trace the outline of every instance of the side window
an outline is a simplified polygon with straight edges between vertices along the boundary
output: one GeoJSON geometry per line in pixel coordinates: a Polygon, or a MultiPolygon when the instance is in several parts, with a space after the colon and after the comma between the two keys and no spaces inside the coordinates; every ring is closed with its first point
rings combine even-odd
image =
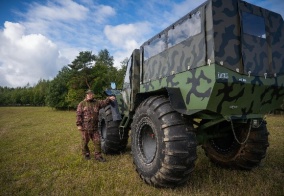
{"type": "Polygon", "coordinates": [[[181,22],[174,25],[171,27],[173,28],[168,31],[168,47],[174,46],[175,45],[201,32],[201,16],[200,11],[199,11],[194,14],[190,14],[186,19],[181,22]]]}
{"type": "Polygon", "coordinates": [[[202,28],[201,27],[201,15],[200,11],[197,11],[197,12],[193,14],[189,14],[188,17],[184,18],[184,20],[180,21],[172,26],[173,27],[169,29],[153,39],[147,43],[143,45],[144,50],[144,54],[143,59],[144,61],[162,52],[168,48],[178,44],[183,41],[191,37],[200,33],[201,33],[202,28]]]}
{"type": "Polygon", "coordinates": [[[166,48],[166,37],[164,33],[162,34],[161,34],[157,37],[151,41],[147,44],[144,45],[144,60],[146,60],[155,55],[165,50],[166,48]]]}
{"type": "Polygon", "coordinates": [[[246,12],[242,12],[242,21],[243,33],[255,36],[261,38],[266,38],[265,23],[264,18],[256,15],[251,14],[246,12]]]}

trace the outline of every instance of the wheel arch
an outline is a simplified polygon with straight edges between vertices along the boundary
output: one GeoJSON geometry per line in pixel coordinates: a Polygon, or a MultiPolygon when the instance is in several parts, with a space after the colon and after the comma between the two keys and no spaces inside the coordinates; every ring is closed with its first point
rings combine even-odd
{"type": "Polygon", "coordinates": [[[141,103],[143,101],[151,96],[158,95],[163,95],[168,98],[169,98],[172,108],[176,111],[180,113],[186,114],[187,109],[182,95],[180,89],[180,88],[165,87],[158,90],[153,91],[149,92],[137,93],[136,98],[134,102],[134,112],[141,103]]]}

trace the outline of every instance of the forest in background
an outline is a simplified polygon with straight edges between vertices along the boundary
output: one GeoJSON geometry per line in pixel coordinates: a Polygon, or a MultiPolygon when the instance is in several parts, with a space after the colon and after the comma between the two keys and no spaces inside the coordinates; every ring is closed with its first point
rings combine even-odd
{"type": "Polygon", "coordinates": [[[120,68],[114,67],[114,59],[109,53],[107,49],[105,49],[100,51],[97,55],[92,53],[91,51],[83,51],[69,64],[63,67],[55,77],[51,80],[40,79],[36,85],[32,86],[28,84],[26,86],[13,88],[5,87],[0,87],[0,106],[48,106],[59,110],[74,109],[78,106],[76,105],[84,98],[86,89],[91,89],[95,92],[96,98],[104,98],[104,90],[110,88],[111,82],[115,82],[118,89],[122,88],[124,76],[126,69],[128,58],[121,62],[120,68]]]}

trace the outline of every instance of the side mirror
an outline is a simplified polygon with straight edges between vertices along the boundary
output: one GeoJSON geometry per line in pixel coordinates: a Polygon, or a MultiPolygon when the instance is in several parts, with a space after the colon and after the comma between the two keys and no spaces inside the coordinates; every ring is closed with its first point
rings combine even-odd
{"type": "Polygon", "coordinates": [[[111,89],[115,90],[116,88],[116,83],[115,82],[111,82],[111,89]]]}
{"type": "Polygon", "coordinates": [[[120,94],[121,91],[116,89],[116,83],[115,82],[111,82],[111,89],[107,89],[103,92],[108,96],[115,96],[119,94],[120,94]]]}

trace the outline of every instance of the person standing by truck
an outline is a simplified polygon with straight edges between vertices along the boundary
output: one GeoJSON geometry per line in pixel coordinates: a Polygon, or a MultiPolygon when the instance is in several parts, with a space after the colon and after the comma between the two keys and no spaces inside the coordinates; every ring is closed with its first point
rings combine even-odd
{"type": "Polygon", "coordinates": [[[108,97],[104,100],[98,100],[94,99],[94,92],[91,90],[87,90],[86,93],[85,99],[78,104],[76,112],[76,124],[78,129],[81,133],[82,137],[82,153],[86,160],[90,160],[90,151],[88,145],[89,141],[92,140],[95,150],[94,155],[95,153],[95,160],[100,161],[98,162],[103,162],[107,161],[103,157],[101,153],[100,136],[99,132],[98,131],[98,120],[99,110],[102,108],[107,106],[110,102],[115,100],[115,97],[113,96],[108,97]]]}

